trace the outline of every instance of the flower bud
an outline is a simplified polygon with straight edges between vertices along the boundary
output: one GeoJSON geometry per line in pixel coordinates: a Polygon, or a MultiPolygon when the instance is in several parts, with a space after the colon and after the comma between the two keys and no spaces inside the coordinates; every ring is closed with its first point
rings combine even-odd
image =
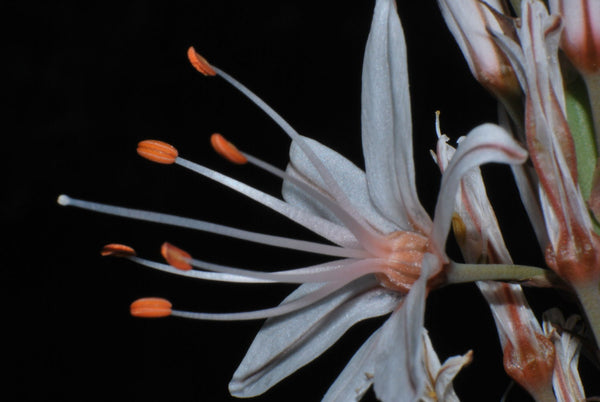
{"type": "Polygon", "coordinates": [[[551,0],[550,3],[552,12],[562,15],[564,28],[561,40],[561,48],[575,67],[583,74],[587,74],[600,73],[600,1],[596,0],[551,0]]]}
{"type": "Polygon", "coordinates": [[[512,36],[512,26],[509,22],[509,18],[503,15],[506,11],[501,1],[497,0],[486,1],[486,4],[478,0],[455,1],[451,0],[437,0],[447,25],[458,44],[465,58],[474,77],[487,89],[500,98],[511,96],[520,92],[519,84],[511,64],[496,43],[489,31],[512,36]]]}

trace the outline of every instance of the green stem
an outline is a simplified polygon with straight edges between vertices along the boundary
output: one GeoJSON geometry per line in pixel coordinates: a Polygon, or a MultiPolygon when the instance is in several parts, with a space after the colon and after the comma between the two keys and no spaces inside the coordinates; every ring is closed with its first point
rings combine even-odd
{"type": "Polygon", "coordinates": [[[597,151],[600,146],[600,72],[595,74],[589,74],[583,75],[584,80],[587,88],[593,119],[595,133],[596,147],[597,151]]]}
{"type": "Polygon", "coordinates": [[[589,284],[582,286],[575,286],[574,289],[577,295],[586,316],[588,322],[596,341],[596,345],[600,346],[600,282],[596,281],[595,283],[589,284]]]}
{"type": "Polygon", "coordinates": [[[537,267],[520,265],[504,264],[464,264],[451,261],[446,270],[447,278],[447,282],[453,284],[489,280],[524,282],[539,286],[548,286],[557,281],[557,277],[553,271],[537,267]]]}

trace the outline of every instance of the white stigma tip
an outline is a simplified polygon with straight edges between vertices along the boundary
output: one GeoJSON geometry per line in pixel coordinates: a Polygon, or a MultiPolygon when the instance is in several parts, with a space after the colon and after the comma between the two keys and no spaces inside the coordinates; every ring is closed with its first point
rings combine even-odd
{"type": "Polygon", "coordinates": [[[67,206],[71,203],[71,199],[69,196],[62,194],[58,197],[57,202],[58,204],[62,206],[67,206]]]}

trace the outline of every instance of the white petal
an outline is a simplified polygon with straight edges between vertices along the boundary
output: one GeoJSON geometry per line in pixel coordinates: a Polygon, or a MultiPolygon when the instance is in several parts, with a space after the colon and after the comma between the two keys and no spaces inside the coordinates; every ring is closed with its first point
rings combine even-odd
{"type": "Polygon", "coordinates": [[[347,246],[338,241],[344,235],[347,230],[331,223],[303,209],[285,202],[239,181],[220,173],[206,167],[181,158],[178,158],[178,164],[232,189],[264,205],[281,214],[291,220],[303,226],[337,244],[347,246]]]}
{"type": "MultiPolygon", "coordinates": [[[[474,168],[464,175],[456,196],[455,212],[461,219],[465,228],[464,232],[456,237],[466,262],[475,263],[492,255],[496,260],[487,262],[505,263],[510,264],[512,260],[505,245],[494,211],[488,199],[480,169],[474,168]]],[[[455,151],[453,147],[447,144],[447,137],[443,136],[438,139],[437,147],[438,163],[442,172],[445,170],[455,151]]]]}
{"type": "Polygon", "coordinates": [[[382,329],[377,329],[358,350],[329,389],[321,402],[336,402],[359,401],[373,383],[375,370],[375,360],[377,348],[377,343],[382,329]]]}
{"type": "Polygon", "coordinates": [[[466,354],[462,356],[455,356],[448,358],[442,366],[429,338],[427,330],[423,329],[422,335],[422,339],[424,347],[424,360],[428,374],[425,392],[421,395],[420,402],[435,402],[439,401],[450,402],[458,402],[459,400],[455,393],[452,385],[452,381],[457,374],[459,370],[472,360],[472,352],[470,351],[466,354]]]}
{"type": "Polygon", "coordinates": [[[456,395],[452,385],[453,380],[462,368],[470,363],[472,359],[472,352],[470,351],[464,355],[451,357],[446,360],[438,373],[435,384],[435,390],[438,400],[449,402],[460,401],[456,395]]]}
{"type": "MultiPolygon", "coordinates": [[[[283,379],[319,356],[333,344],[353,325],[361,320],[389,313],[398,303],[398,295],[379,287],[374,279],[368,277],[352,283],[330,297],[309,308],[284,316],[267,320],[250,347],[245,357],[235,373],[229,385],[230,394],[239,397],[249,397],[258,395],[263,393],[283,379]]],[[[307,284],[301,286],[284,300],[284,303],[303,296],[324,284],[307,284]]]]}
{"type": "Polygon", "coordinates": [[[423,233],[429,233],[431,221],[419,202],[416,190],[412,143],[412,129],[410,103],[404,37],[393,0],[377,0],[374,16],[364,57],[362,95],[362,136],[368,186],[371,199],[384,216],[404,229],[416,229],[423,233]]]}
{"type": "MultiPolygon", "coordinates": [[[[350,161],[338,153],[314,140],[304,137],[306,142],[319,157],[351,201],[354,206],[360,213],[363,218],[382,233],[390,233],[398,229],[395,225],[382,216],[372,204],[367,188],[365,173],[350,161]]],[[[298,174],[305,181],[315,186],[317,190],[326,193],[326,187],[318,171],[297,144],[293,141],[290,151],[290,165],[287,173],[298,174]]],[[[331,211],[293,185],[286,181],[283,187],[283,197],[290,204],[303,207],[315,214],[336,223],[342,224],[331,211]]]]}
{"type": "Polygon", "coordinates": [[[451,0],[438,0],[441,12],[448,27],[460,48],[474,76],[479,77],[483,75],[501,75],[502,61],[496,45],[488,32],[489,29],[500,32],[502,28],[488,7],[502,13],[504,8],[499,0],[486,0],[485,5],[478,0],[457,1],[451,0]]]}
{"type": "Polygon", "coordinates": [[[431,254],[426,254],[423,261],[422,273],[419,279],[414,283],[400,308],[395,311],[382,327],[377,351],[374,386],[377,397],[385,402],[412,402],[421,396],[425,387],[426,375],[421,337],[423,328],[427,280],[438,264],[437,258],[431,254]]]}
{"type": "Polygon", "coordinates": [[[565,402],[573,400],[585,400],[585,393],[578,369],[580,349],[581,349],[581,343],[580,339],[581,331],[575,331],[575,327],[581,319],[578,315],[574,315],[565,320],[560,310],[553,308],[543,313],[543,325],[545,334],[555,343],[556,363],[554,370],[553,385],[558,402],[565,402]]]}
{"type": "Polygon", "coordinates": [[[527,157],[526,151],[501,127],[491,124],[484,124],[473,129],[461,143],[442,177],[442,182],[435,210],[432,239],[440,254],[444,252],[445,242],[451,223],[451,218],[455,208],[455,199],[460,181],[469,170],[480,165],[491,162],[513,164],[523,163],[527,157]]]}

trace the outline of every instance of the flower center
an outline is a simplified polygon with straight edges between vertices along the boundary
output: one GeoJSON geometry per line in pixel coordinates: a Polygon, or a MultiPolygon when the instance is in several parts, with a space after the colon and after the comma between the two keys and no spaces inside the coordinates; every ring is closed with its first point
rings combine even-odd
{"type": "Polygon", "coordinates": [[[376,275],[378,279],[384,287],[405,293],[409,291],[411,286],[419,277],[421,273],[421,268],[424,255],[428,250],[429,243],[427,237],[414,232],[402,231],[397,231],[390,234],[387,238],[390,245],[390,251],[386,258],[385,272],[380,273],[376,275]]]}

